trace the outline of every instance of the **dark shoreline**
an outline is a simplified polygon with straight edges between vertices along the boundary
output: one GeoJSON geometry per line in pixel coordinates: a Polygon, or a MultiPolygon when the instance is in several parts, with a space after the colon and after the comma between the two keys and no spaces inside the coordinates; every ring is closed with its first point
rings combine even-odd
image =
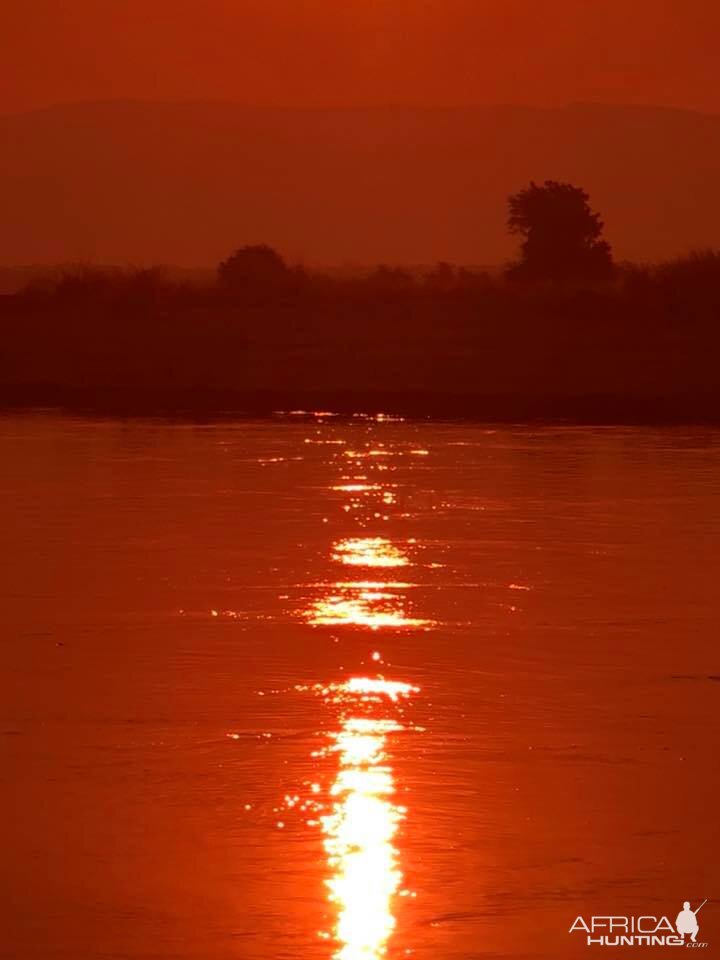
{"type": "Polygon", "coordinates": [[[0,300],[0,408],[57,408],[84,415],[165,417],[189,420],[270,415],[278,411],[326,410],[348,415],[359,412],[492,423],[644,424],[720,424],[720,254],[709,252],[655,267],[623,267],[611,282],[592,288],[547,284],[513,284],[500,277],[467,276],[450,268],[454,286],[437,290],[432,279],[399,278],[393,270],[381,269],[372,277],[338,281],[322,275],[305,275],[297,289],[229,293],[221,287],[181,287],[150,271],[71,273],[46,290],[31,288],[0,300]]]}
{"type": "Polygon", "coordinates": [[[575,396],[522,396],[514,394],[456,394],[427,391],[288,390],[274,389],[243,391],[200,389],[164,390],[66,387],[49,384],[0,384],[0,408],[4,413],[55,410],[72,415],[127,418],[157,417],[185,421],[267,417],[281,412],[308,413],[327,411],[341,416],[386,414],[421,420],[460,420],[504,424],[520,422],[598,426],[666,426],[697,425],[720,426],[720,394],[695,393],[678,396],[625,396],[594,394],[575,396]]]}

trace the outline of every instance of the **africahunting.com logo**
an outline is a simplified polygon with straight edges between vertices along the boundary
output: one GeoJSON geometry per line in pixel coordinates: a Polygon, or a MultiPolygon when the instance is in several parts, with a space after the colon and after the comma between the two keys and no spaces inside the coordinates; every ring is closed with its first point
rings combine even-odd
{"type": "Polygon", "coordinates": [[[686,900],[673,925],[668,916],[592,916],[587,919],[578,915],[568,932],[584,934],[588,946],[594,945],[615,947],[622,946],[684,946],[688,948],[706,948],[708,943],[697,940],[699,929],[698,914],[708,900],[704,900],[694,911],[686,900]]]}

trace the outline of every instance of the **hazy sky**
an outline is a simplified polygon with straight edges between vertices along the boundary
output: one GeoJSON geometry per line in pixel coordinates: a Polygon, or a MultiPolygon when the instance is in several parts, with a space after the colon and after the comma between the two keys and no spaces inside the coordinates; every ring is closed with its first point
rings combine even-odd
{"type": "Polygon", "coordinates": [[[547,105],[583,100],[671,105],[720,112],[717,57],[720,16],[720,0],[4,0],[0,16],[0,112],[11,112],[66,101],[126,98],[177,99],[227,99],[253,104],[307,105],[516,103],[547,105]]]}

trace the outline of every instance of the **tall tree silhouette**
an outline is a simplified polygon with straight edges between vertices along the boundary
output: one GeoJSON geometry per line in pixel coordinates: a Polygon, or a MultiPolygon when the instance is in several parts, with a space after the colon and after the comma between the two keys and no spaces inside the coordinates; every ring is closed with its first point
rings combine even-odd
{"type": "Polygon", "coordinates": [[[613,273],[613,263],[610,245],[601,238],[604,225],[598,214],[593,212],[589,204],[589,196],[583,189],[568,183],[547,181],[541,186],[532,181],[528,187],[509,197],[509,210],[508,225],[510,232],[523,237],[520,260],[509,267],[508,274],[512,279],[566,281],[600,281],[608,278],[613,273]]]}

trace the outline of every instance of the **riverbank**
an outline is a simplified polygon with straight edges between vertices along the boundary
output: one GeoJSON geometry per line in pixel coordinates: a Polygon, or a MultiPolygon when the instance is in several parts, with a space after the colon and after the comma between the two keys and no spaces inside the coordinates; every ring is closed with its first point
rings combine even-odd
{"type": "Polygon", "coordinates": [[[86,416],[153,417],[186,420],[222,420],[227,418],[266,417],[282,412],[308,413],[326,411],[342,416],[359,414],[400,416],[409,419],[463,420],[490,423],[560,423],[582,425],[659,425],[720,424],[720,394],[698,393],[679,396],[641,396],[627,397],[603,395],[529,397],[516,395],[458,394],[379,392],[374,393],[321,391],[293,392],[273,390],[251,392],[191,389],[171,391],[134,390],[130,391],[114,388],[71,388],[48,384],[0,385],[0,410],[6,411],[55,409],[66,413],[86,416]]]}
{"type": "Polygon", "coordinates": [[[292,291],[271,290],[228,296],[214,288],[177,288],[150,272],[118,275],[84,274],[47,291],[31,290],[0,298],[0,403],[7,408],[55,407],[84,413],[205,417],[270,414],[277,410],[326,409],[341,413],[384,412],[413,417],[464,418],[485,421],[557,421],[581,423],[720,423],[720,382],[716,360],[720,347],[720,260],[711,254],[660,268],[622,270],[612,283],[593,289],[515,285],[486,277],[440,289],[429,283],[406,283],[389,270],[370,280],[339,282],[309,275],[292,291]]]}

